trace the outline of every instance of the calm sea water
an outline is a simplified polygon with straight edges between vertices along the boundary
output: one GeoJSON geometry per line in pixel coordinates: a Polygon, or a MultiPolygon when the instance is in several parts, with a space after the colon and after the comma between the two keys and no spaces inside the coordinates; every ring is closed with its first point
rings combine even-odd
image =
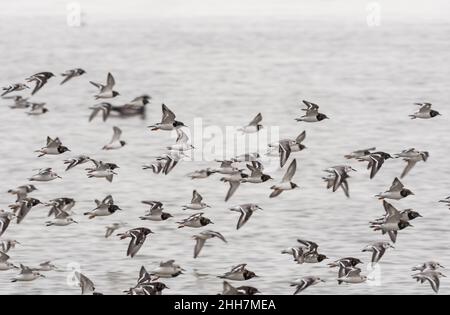
{"type": "MultiPolygon", "coordinates": [[[[75,198],[78,225],[45,228],[47,209],[36,206],[21,225],[13,224],[2,238],[15,238],[23,244],[10,252],[11,261],[33,266],[50,259],[63,271],[46,273],[48,278],[29,283],[10,283],[15,271],[0,272],[0,294],[79,294],[79,288],[67,285],[68,267],[78,264],[82,272],[94,281],[99,292],[115,295],[135,284],[141,264],[151,270],[162,260],[174,259],[189,271],[184,275],[166,281],[170,294],[215,294],[221,291],[222,281],[216,277],[236,264],[245,263],[261,277],[247,282],[266,294],[293,294],[289,281],[308,275],[318,275],[329,281],[308,289],[309,294],[423,294],[432,292],[428,285],[420,285],[410,278],[412,266],[433,259],[450,266],[448,209],[436,201],[450,193],[448,160],[450,55],[449,24],[387,22],[376,28],[340,20],[298,20],[277,18],[161,19],[122,21],[91,21],[83,28],[68,28],[64,19],[2,18],[0,32],[1,85],[7,85],[40,71],[59,72],[81,66],[88,74],[61,87],[55,78],[31,100],[47,102],[50,113],[40,117],[28,117],[23,111],[8,109],[9,102],[2,99],[0,109],[2,142],[0,148],[0,206],[4,209],[15,200],[6,190],[26,183],[35,168],[52,167],[63,176],[63,180],[38,184],[39,190],[31,196],[44,200],[65,196],[75,198]],[[294,180],[301,188],[272,200],[268,198],[270,184],[243,185],[228,203],[223,202],[228,186],[219,181],[220,175],[193,182],[185,176],[188,172],[216,164],[205,162],[182,162],[167,176],[157,176],[140,168],[174,141],[169,133],[150,133],[146,126],[160,119],[163,101],[189,126],[195,118],[202,117],[204,125],[224,127],[246,124],[258,111],[263,114],[265,127],[279,126],[282,137],[295,136],[305,129],[307,150],[297,154],[298,170],[294,180]],[[402,160],[389,160],[372,181],[362,164],[351,162],[359,170],[350,180],[351,198],[326,190],[321,180],[322,169],[344,162],[343,155],[353,150],[371,146],[393,153],[412,147],[430,152],[429,162],[419,163],[403,182],[417,194],[394,204],[400,209],[414,208],[425,217],[413,222],[414,227],[400,232],[395,250],[390,250],[382,259],[379,285],[336,285],[336,274],[324,264],[298,265],[279,251],[295,244],[298,237],[319,242],[321,252],[334,259],[354,255],[368,263],[370,255],[360,251],[368,243],[388,239],[369,229],[368,222],[383,213],[382,205],[373,195],[388,188],[404,166],[402,160]],[[87,122],[95,91],[86,80],[104,81],[108,70],[114,73],[121,96],[112,102],[120,105],[144,92],[153,96],[146,120],[132,119],[87,122]],[[47,136],[59,136],[74,154],[83,154],[120,164],[119,174],[111,184],[101,179],[87,179],[82,166],[66,173],[61,160],[72,156],[37,158],[33,151],[43,146],[47,136]],[[197,189],[212,207],[205,212],[216,224],[210,227],[227,237],[228,245],[214,239],[208,241],[199,259],[192,259],[194,241],[190,238],[201,229],[177,229],[175,222],[191,214],[180,207],[190,201],[192,189],[197,189]],[[128,229],[145,225],[156,232],[145,244],[138,256],[132,259],[126,257],[127,241],[103,237],[105,225],[123,221],[128,229]],[[321,124],[308,125],[294,122],[293,118],[301,114],[299,99],[315,101],[331,119],[321,124]],[[146,199],[160,200],[176,218],[162,223],[142,222],[138,218],[147,209],[139,202],[146,199]],[[124,210],[109,217],[89,220],[81,215],[94,207],[94,199],[103,198],[110,193],[124,210]],[[256,213],[240,231],[234,229],[239,215],[227,210],[230,206],[250,202],[258,203],[264,210],[256,213]],[[428,121],[410,121],[407,116],[416,109],[412,102],[431,101],[444,116],[428,121]],[[120,151],[104,152],[100,148],[110,140],[113,125],[121,127],[128,145],[120,151]]],[[[450,293],[450,283],[443,278],[441,293],[450,293]]],[[[270,174],[279,180],[285,170],[273,170],[270,174]]]]}

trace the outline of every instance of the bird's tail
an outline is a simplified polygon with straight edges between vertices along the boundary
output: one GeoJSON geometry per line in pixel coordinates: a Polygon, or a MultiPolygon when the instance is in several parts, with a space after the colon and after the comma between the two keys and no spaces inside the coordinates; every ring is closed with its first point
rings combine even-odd
{"type": "Polygon", "coordinates": [[[414,115],[410,115],[408,116],[412,119],[415,119],[418,118],[414,115]]]}

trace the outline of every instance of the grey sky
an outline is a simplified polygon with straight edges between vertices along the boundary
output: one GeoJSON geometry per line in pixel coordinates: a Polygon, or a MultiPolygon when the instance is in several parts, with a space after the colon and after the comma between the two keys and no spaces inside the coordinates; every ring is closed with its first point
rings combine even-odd
{"type": "Polygon", "coordinates": [[[415,19],[430,19],[449,20],[446,13],[450,11],[450,0],[382,0],[376,1],[354,0],[215,0],[80,0],[76,1],[66,0],[16,0],[12,1],[0,0],[2,9],[0,15],[11,16],[36,15],[53,15],[66,14],[66,4],[73,2],[80,3],[85,13],[92,17],[120,17],[127,18],[151,16],[190,16],[223,15],[229,16],[240,15],[252,15],[256,16],[279,15],[318,16],[356,18],[364,17],[367,13],[366,7],[368,3],[375,2],[380,4],[382,12],[382,18],[415,19]]]}

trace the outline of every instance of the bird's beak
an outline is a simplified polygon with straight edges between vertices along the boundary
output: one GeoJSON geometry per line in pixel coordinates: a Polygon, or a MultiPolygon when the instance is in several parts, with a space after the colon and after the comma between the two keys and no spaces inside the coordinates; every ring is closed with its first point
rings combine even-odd
{"type": "Polygon", "coordinates": [[[118,208],[116,209],[122,211],[122,209],[120,208],[118,208]]]}
{"type": "Polygon", "coordinates": [[[215,223],[211,221],[210,224],[214,224],[215,223]]]}
{"type": "Polygon", "coordinates": [[[62,179],[62,177],[58,175],[57,174],[57,178],[62,179]]]}
{"type": "Polygon", "coordinates": [[[40,277],[45,278],[46,278],[46,276],[41,274],[40,277]]]}
{"type": "Polygon", "coordinates": [[[73,221],[73,223],[78,224],[78,222],[77,221],[73,221]]]}
{"type": "Polygon", "coordinates": [[[324,283],[327,281],[321,279],[320,281],[324,283]]]}

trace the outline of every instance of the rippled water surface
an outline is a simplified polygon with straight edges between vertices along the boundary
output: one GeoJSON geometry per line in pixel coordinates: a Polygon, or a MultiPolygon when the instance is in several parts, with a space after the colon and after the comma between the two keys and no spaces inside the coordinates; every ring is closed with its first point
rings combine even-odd
{"type": "MultiPolygon", "coordinates": [[[[89,74],[60,87],[54,78],[32,100],[47,102],[50,113],[40,117],[29,117],[21,110],[10,110],[8,100],[1,100],[0,122],[0,206],[4,209],[15,200],[6,190],[26,183],[35,168],[53,167],[64,179],[40,184],[34,197],[44,200],[65,196],[75,198],[77,203],[74,209],[79,224],[61,228],[45,226],[47,209],[36,206],[21,225],[12,224],[3,237],[16,239],[23,244],[10,252],[11,261],[33,266],[50,259],[63,271],[46,273],[48,278],[29,283],[9,283],[16,271],[0,271],[0,294],[79,294],[79,288],[67,285],[67,267],[76,262],[102,293],[117,294],[135,284],[141,264],[151,270],[162,260],[174,259],[187,270],[186,274],[166,281],[171,294],[215,294],[221,291],[222,281],[216,277],[235,265],[246,262],[260,277],[247,282],[266,294],[293,294],[289,281],[307,275],[318,275],[329,281],[307,290],[312,294],[368,294],[431,293],[430,286],[417,284],[410,277],[412,266],[431,259],[439,260],[444,266],[450,265],[449,238],[450,211],[436,201],[450,193],[448,154],[450,81],[449,24],[387,22],[377,28],[369,28],[363,23],[350,23],[343,20],[299,20],[277,18],[163,19],[123,21],[91,21],[83,28],[67,28],[64,19],[2,18],[0,32],[1,85],[7,85],[40,71],[60,72],[82,66],[89,74]],[[166,103],[185,124],[192,126],[194,118],[201,117],[205,126],[237,126],[245,124],[259,111],[263,114],[265,127],[278,126],[282,137],[293,137],[306,129],[306,150],[297,154],[298,170],[294,180],[301,188],[274,199],[268,199],[270,183],[242,186],[227,204],[223,200],[228,186],[216,175],[204,180],[192,181],[185,176],[188,172],[216,164],[205,162],[182,162],[167,176],[157,176],[140,168],[174,141],[169,133],[151,133],[146,126],[161,119],[161,102],[166,103]],[[379,285],[336,285],[336,273],[324,264],[298,265],[279,251],[295,244],[298,237],[319,242],[321,251],[332,259],[354,255],[368,263],[370,255],[360,251],[368,243],[388,239],[369,229],[368,222],[383,213],[382,205],[373,195],[388,188],[404,166],[402,160],[388,160],[374,180],[370,180],[364,165],[352,162],[357,171],[350,180],[351,198],[326,190],[321,180],[322,169],[344,162],[343,155],[353,150],[372,146],[393,153],[412,147],[430,151],[428,163],[419,163],[403,182],[417,194],[394,204],[400,209],[414,208],[424,216],[399,234],[395,250],[390,250],[381,261],[381,279],[379,285]],[[87,81],[103,81],[110,70],[115,76],[121,96],[112,103],[123,103],[143,93],[153,96],[146,120],[137,118],[88,121],[88,107],[96,103],[92,96],[96,91],[87,81]],[[192,189],[197,189],[212,207],[205,212],[216,224],[211,227],[228,238],[228,245],[216,239],[208,241],[199,259],[192,259],[194,243],[190,236],[201,231],[192,229],[178,229],[174,222],[190,215],[180,207],[190,201],[192,189]],[[82,166],[65,173],[62,159],[82,153],[120,165],[119,174],[111,184],[101,179],[87,179],[82,166]],[[127,228],[146,226],[155,231],[134,260],[126,257],[127,241],[103,238],[105,225],[123,221],[127,228]],[[331,119],[323,123],[311,125],[296,123],[293,119],[301,114],[299,103],[301,99],[314,100],[331,119]],[[144,222],[137,219],[147,209],[139,202],[146,199],[160,200],[176,218],[165,222],[144,222]],[[94,199],[103,198],[110,193],[124,211],[105,218],[88,219],[81,214],[94,207],[94,199]],[[33,151],[43,146],[47,136],[59,136],[72,152],[63,156],[37,158],[33,151]],[[264,210],[256,213],[242,229],[235,231],[238,214],[228,211],[230,206],[250,202],[258,203],[264,210]],[[408,115],[416,109],[412,102],[431,101],[444,116],[428,121],[409,120],[408,115]],[[110,139],[113,125],[119,126],[128,145],[120,151],[105,152],[100,149],[110,139]]],[[[443,278],[441,293],[450,293],[450,283],[443,278]]],[[[277,169],[269,171],[278,181],[284,171],[277,169]]]]}

